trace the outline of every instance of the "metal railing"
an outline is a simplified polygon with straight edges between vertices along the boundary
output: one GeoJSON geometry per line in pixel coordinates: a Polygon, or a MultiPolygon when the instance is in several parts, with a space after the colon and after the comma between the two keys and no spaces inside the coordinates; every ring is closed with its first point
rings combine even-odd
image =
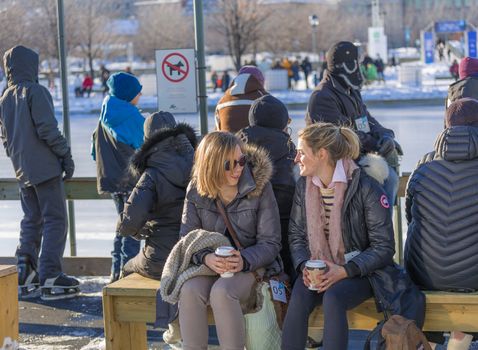
{"type": "MultiPolygon", "coordinates": [[[[109,195],[99,195],[97,191],[97,183],[95,177],[78,177],[66,181],[65,184],[66,199],[70,201],[77,200],[88,200],[111,199],[109,195]]],[[[399,264],[403,261],[403,240],[402,217],[402,207],[400,199],[404,197],[407,183],[410,173],[403,173],[400,177],[397,203],[394,212],[394,226],[396,246],[396,259],[399,264]]],[[[0,200],[20,200],[18,182],[14,179],[0,179],[0,200]]],[[[71,225],[69,226],[70,250],[71,256],[76,256],[76,237],[73,224],[73,231],[71,225]]]]}

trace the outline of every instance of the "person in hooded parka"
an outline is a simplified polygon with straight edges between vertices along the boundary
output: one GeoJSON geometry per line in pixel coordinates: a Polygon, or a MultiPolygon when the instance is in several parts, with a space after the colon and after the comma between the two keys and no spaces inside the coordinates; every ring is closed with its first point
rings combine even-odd
{"type": "Polygon", "coordinates": [[[160,280],[165,263],[170,251],[179,239],[179,232],[186,188],[189,183],[195,149],[197,142],[195,131],[188,124],[176,123],[173,115],[167,112],[157,112],[147,118],[144,125],[145,142],[142,146],[134,155],[130,163],[130,171],[134,177],[139,179],[127,201],[123,212],[118,222],[117,231],[123,236],[131,236],[137,239],[146,239],[145,246],[138,255],[126,263],[123,269],[124,275],[136,272],[144,276],[160,280]]]}

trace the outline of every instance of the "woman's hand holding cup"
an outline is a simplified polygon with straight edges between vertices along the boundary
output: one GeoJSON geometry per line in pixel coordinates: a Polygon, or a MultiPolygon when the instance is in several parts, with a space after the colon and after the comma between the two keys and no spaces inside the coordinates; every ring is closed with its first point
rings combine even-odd
{"type": "Polygon", "coordinates": [[[238,272],[242,271],[244,267],[244,261],[239,251],[237,250],[230,251],[233,255],[225,259],[226,261],[226,265],[227,271],[235,273],[238,272]]]}
{"type": "Polygon", "coordinates": [[[206,257],[213,255],[215,259],[209,258],[209,261],[215,266],[209,266],[206,260],[206,265],[219,274],[224,278],[228,278],[233,276],[236,271],[231,269],[231,263],[235,268],[237,264],[243,266],[242,257],[239,262],[236,256],[236,251],[233,247],[227,246],[223,246],[216,248],[215,253],[208,254],[206,257]],[[229,259],[233,259],[230,262],[229,259]]]}
{"type": "Polygon", "coordinates": [[[325,273],[318,277],[318,283],[317,285],[319,292],[324,292],[334,284],[343,279],[347,278],[347,274],[345,268],[332,262],[324,260],[324,262],[327,266],[327,269],[325,273]]]}
{"type": "Polygon", "coordinates": [[[223,274],[223,273],[227,272],[225,259],[222,257],[217,256],[213,253],[208,253],[204,259],[204,261],[205,265],[209,267],[210,269],[219,274],[223,274]]]}

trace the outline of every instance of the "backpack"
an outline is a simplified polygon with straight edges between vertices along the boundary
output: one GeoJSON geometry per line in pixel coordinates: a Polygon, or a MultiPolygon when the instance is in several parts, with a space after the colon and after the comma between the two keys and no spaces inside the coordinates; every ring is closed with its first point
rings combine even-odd
{"type": "Polygon", "coordinates": [[[415,322],[399,315],[393,315],[385,321],[380,322],[374,330],[370,334],[366,341],[364,348],[365,350],[369,350],[372,337],[379,333],[378,343],[376,349],[385,350],[430,350],[432,349],[422,331],[417,326],[415,322]]]}

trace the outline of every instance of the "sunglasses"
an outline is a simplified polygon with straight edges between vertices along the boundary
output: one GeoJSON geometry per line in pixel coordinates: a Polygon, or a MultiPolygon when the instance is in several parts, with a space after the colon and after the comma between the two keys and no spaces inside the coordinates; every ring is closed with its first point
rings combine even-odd
{"type": "Polygon", "coordinates": [[[224,168],[227,172],[228,171],[235,169],[239,164],[240,167],[244,167],[246,163],[247,160],[245,155],[240,155],[242,156],[238,159],[240,160],[234,160],[233,168],[231,170],[231,164],[230,160],[226,160],[224,163],[224,168]]]}

